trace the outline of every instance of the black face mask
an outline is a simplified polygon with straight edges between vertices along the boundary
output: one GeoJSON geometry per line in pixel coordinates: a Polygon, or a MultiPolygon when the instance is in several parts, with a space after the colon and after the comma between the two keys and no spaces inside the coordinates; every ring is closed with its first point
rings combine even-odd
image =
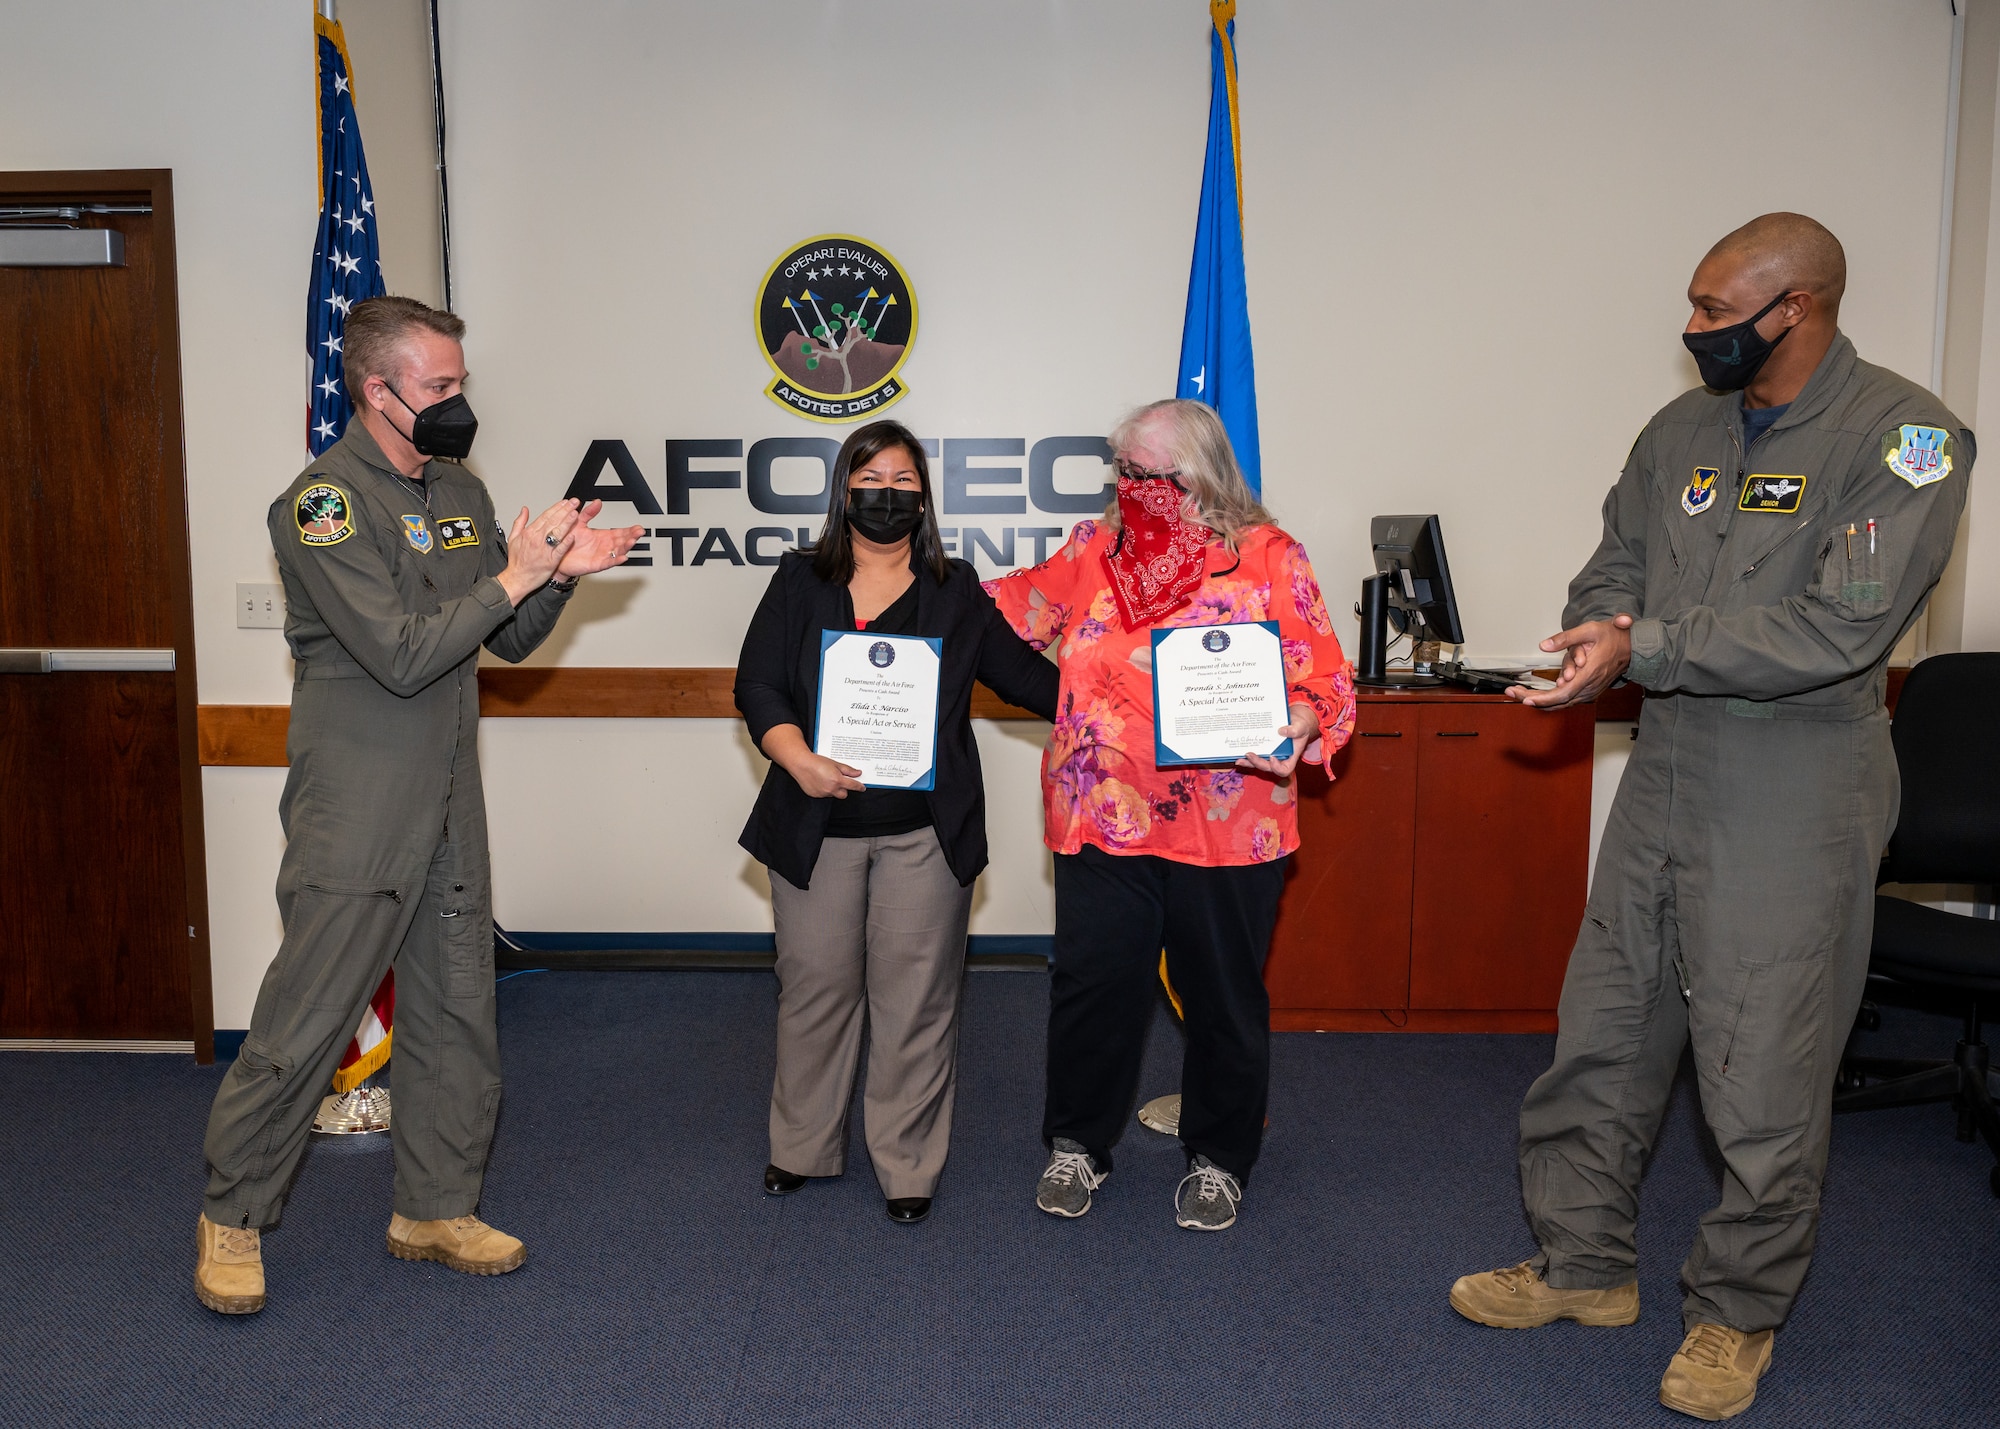
{"type": "Polygon", "coordinates": [[[1776,346],[1791,329],[1785,329],[1774,339],[1765,339],[1754,326],[1788,295],[1782,292],[1748,321],[1703,332],[1684,332],[1683,341],[1695,359],[1704,385],[1718,391],[1739,391],[1751,382],[1776,346]]]}
{"type": "Polygon", "coordinates": [[[414,417],[410,439],[412,446],[422,455],[462,461],[469,453],[479,424],[463,394],[456,394],[420,411],[413,410],[391,385],[390,390],[414,417]]]}
{"type": "Polygon", "coordinates": [[[850,490],[848,498],[848,522],[863,535],[878,544],[893,544],[911,533],[919,523],[923,510],[922,494],[915,490],[873,487],[850,490]]]}

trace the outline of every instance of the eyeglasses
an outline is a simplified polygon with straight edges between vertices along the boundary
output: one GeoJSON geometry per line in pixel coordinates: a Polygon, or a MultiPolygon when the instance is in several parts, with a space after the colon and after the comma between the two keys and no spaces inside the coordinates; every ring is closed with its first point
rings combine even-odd
{"type": "Polygon", "coordinates": [[[1137,481],[1150,480],[1169,480],[1177,486],[1181,486],[1180,478],[1182,474],[1179,470],[1157,471],[1147,471],[1120,460],[1113,463],[1118,477],[1137,481]]]}

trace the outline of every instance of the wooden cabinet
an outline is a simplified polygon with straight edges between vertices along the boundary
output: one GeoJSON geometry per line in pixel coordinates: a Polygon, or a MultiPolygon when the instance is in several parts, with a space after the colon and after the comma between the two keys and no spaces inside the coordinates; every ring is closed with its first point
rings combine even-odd
{"type": "Polygon", "coordinates": [[[1498,697],[1451,691],[1363,691],[1355,738],[1333,760],[1331,781],[1317,766],[1300,766],[1300,849],[1293,859],[1265,974],[1278,1030],[1549,1030],[1586,892],[1594,709],[1537,712],[1498,697]]]}

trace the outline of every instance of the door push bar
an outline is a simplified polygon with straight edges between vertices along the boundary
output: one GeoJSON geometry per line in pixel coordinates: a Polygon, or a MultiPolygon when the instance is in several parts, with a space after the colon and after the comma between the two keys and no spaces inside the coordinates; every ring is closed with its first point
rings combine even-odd
{"type": "Polygon", "coordinates": [[[170,672],[176,668],[176,652],[172,649],[118,649],[98,648],[76,649],[0,648],[0,674],[38,674],[72,672],[123,672],[127,671],[170,672]]]}

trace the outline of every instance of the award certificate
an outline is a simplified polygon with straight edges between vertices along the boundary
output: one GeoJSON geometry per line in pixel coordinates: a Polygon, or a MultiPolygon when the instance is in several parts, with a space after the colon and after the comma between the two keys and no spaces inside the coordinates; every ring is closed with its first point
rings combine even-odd
{"type": "Polygon", "coordinates": [[[1248,752],[1281,759],[1292,753],[1292,740],[1278,732],[1290,723],[1281,641],[1276,621],[1155,629],[1151,635],[1156,734],[1156,766],[1234,762],[1248,752]]]}
{"type": "Polygon", "coordinates": [[[861,770],[864,786],[930,791],[934,786],[938,696],[941,665],[941,640],[934,637],[897,636],[859,631],[823,630],[814,752],[861,770]]]}

